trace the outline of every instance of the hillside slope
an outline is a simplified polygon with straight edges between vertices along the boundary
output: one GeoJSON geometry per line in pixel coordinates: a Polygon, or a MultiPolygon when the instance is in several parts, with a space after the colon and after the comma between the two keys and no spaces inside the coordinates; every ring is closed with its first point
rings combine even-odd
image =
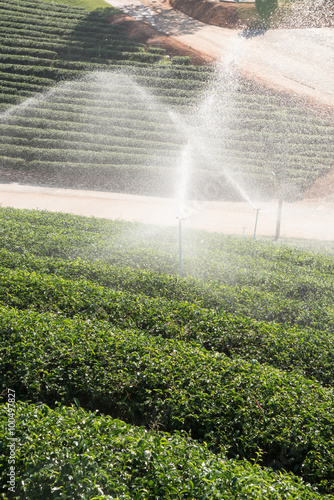
{"type": "MultiPolygon", "coordinates": [[[[240,30],[210,25],[194,19],[179,11],[174,10],[170,5],[160,0],[108,0],[106,1],[146,25],[148,29],[155,28],[158,35],[167,34],[177,43],[182,43],[189,49],[196,50],[209,60],[222,58],[231,58],[243,75],[257,82],[262,83],[271,88],[283,90],[291,94],[300,96],[305,100],[317,105],[323,109],[334,108],[334,84],[332,76],[334,71],[333,53],[334,43],[334,29],[328,27],[300,29],[285,29],[262,31],[240,30]]],[[[141,25],[141,29],[145,32],[145,28],[141,25]]],[[[179,2],[176,7],[180,8],[179,2]]],[[[130,33],[133,28],[129,27],[130,33]]]]}

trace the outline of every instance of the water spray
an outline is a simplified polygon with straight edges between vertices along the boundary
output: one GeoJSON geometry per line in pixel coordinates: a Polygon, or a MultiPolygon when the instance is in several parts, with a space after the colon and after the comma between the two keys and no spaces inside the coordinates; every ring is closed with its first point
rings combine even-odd
{"type": "Polygon", "coordinates": [[[278,240],[280,236],[281,219],[282,213],[282,209],[284,196],[285,180],[285,175],[287,159],[287,151],[288,147],[287,142],[288,114],[286,109],[285,111],[285,136],[283,154],[283,159],[279,179],[279,190],[278,205],[277,216],[276,227],[275,240],[278,240]]]}
{"type": "Polygon", "coordinates": [[[178,219],[179,223],[179,276],[182,277],[182,221],[186,220],[186,218],[185,218],[180,215],[181,216],[175,217],[178,219]]]}

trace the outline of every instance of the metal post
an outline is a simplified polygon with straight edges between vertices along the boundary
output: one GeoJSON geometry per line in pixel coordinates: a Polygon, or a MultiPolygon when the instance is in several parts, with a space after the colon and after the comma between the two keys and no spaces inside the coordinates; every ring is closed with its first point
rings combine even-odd
{"type": "Polygon", "coordinates": [[[181,278],[182,276],[182,220],[183,220],[180,216],[179,221],[179,274],[181,278]]]}
{"type": "Polygon", "coordinates": [[[258,220],[258,214],[261,209],[253,209],[256,210],[256,214],[255,223],[254,230],[253,239],[255,239],[256,235],[257,224],[258,220]]]}

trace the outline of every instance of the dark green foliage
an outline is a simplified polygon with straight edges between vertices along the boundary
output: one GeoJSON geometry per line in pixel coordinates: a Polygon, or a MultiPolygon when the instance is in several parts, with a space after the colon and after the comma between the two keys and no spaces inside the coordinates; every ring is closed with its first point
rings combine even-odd
{"type": "Polygon", "coordinates": [[[173,64],[178,65],[188,65],[191,63],[191,59],[190,57],[180,56],[173,56],[172,61],[173,64]]]}
{"type": "MultiPolygon", "coordinates": [[[[276,474],[247,463],[228,460],[223,456],[216,456],[200,445],[184,435],[149,432],[109,418],[75,408],[57,407],[54,411],[43,405],[36,406],[19,404],[16,412],[17,434],[20,438],[20,455],[17,459],[17,495],[10,498],[28,498],[33,500],[61,498],[66,500],[95,498],[100,500],[117,499],[175,500],[195,498],[206,500],[245,500],[254,499],[279,500],[283,499],[308,500],[325,499],[330,497],[321,496],[296,477],[276,474]]],[[[6,421],[7,408],[3,404],[0,419],[6,421]]],[[[0,476],[4,485],[6,481],[2,462],[0,476]]]]}
{"type": "MultiPolygon", "coordinates": [[[[333,318],[332,298],[334,291],[332,258],[321,255],[309,256],[307,252],[273,243],[206,234],[199,232],[184,232],[184,275],[201,280],[199,296],[205,308],[214,308],[260,320],[282,322],[310,327],[331,333],[333,318]]],[[[174,229],[147,228],[143,225],[94,219],[90,220],[68,215],[51,215],[41,212],[20,212],[9,209],[1,209],[0,246],[9,250],[31,252],[41,256],[66,258],[103,259],[112,264],[177,275],[178,271],[178,258],[177,235],[174,229]]],[[[187,300],[187,291],[182,300],[187,300]]]]}
{"type": "Polygon", "coordinates": [[[148,47],[148,52],[156,54],[164,55],[166,52],[166,50],[162,48],[156,47],[148,47]]]}
{"type": "Polygon", "coordinates": [[[78,76],[77,69],[94,70],[94,65],[90,61],[97,57],[99,68],[104,67],[100,63],[118,60],[134,61],[152,63],[161,59],[162,53],[145,53],[141,44],[136,44],[127,40],[118,27],[111,26],[108,21],[108,17],[114,10],[110,8],[88,14],[82,9],[68,7],[64,10],[63,5],[51,4],[45,17],[45,3],[39,2],[28,5],[25,0],[21,0],[15,4],[1,3],[1,37],[3,41],[3,48],[0,61],[2,72],[9,72],[18,74],[27,73],[35,77],[46,77],[51,79],[55,82],[65,78],[71,78],[78,76]],[[68,73],[47,69],[49,66],[66,68],[73,73],[68,73]],[[79,57],[82,62],[80,66],[74,62],[79,57]]]}
{"type": "MultiPolygon", "coordinates": [[[[134,114],[119,126],[122,115],[127,115],[129,88],[114,90],[100,97],[93,91],[82,100],[80,113],[76,113],[69,94],[64,96],[59,85],[54,89],[57,102],[67,108],[70,113],[61,115],[56,107],[36,111],[39,102],[30,103],[25,112],[18,108],[1,117],[2,123],[24,126],[22,113],[32,129],[36,123],[30,122],[38,115],[44,122],[43,128],[67,130],[74,127],[82,132],[88,124],[95,128],[101,123],[100,129],[91,132],[100,136],[105,128],[111,128],[108,139],[109,146],[120,137],[129,138],[138,130],[149,136],[160,134],[158,150],[144,146],[149,157],[139,163],[134,158],[139,155],[135,143],[130,151],[120,151],[121,157],[106,153],[102,158],[95,153],[101,143],[90,142],[90,151],[75,162],[76,143],[63,147],[60,141],[50,138],[44,146],[45,152],[30,150],[31,145],[23,152],[13,148],[11,153],[2,152],[2,156],[24,159],[27,165],[22,169],[38,179],[41,169],[50,175],[50,182],[75,187],[75,176],[80,187],[92,187],[99,190],[104,183],[106,189],[167,196],[175,195],[172,184],[173,174],[157,183],[155,171],[145,172],[146,165],[170,168],[170,163],[161,151],[170,149],[173,159],[173,166],[177,165],[180,157],[180,143],[186,140],[175,125],[171,136],[169,115],[170,107],[177,107],[182,120],[188,121],[189,107],[197,103],[204,85],[208,86],[212,68],[189,66],[189,58],[174,57],[171,64],[167,62],[161,49],[149,48],[129,41],[120,28],[109,24],[110,9],[88,13],[81,9],[61,6],[52,3],[46,17],[44,2],[31,3],[24,0],[2,3],[0,9],[2,15],[1,36],[3,48],[0,60],[0,91],[3,111],[53,84],[82,77],[87,72],[127,69],[125,74],[141,87],[160,110],[151,114],[152,126],[142,112],[133,105],[134,114]],[[109,183],[103,177],[95,175],[94,164],[124,165],[125,172],[118,183],[119,170],[111,169],[109,183]],[[139,164],[142,169],[142,183],[138,174],[133,182],[126,182],[132,175],[131,167],[139,164]],[[103,108],[109,103],[109,110],[102,121],[100,101],[103,108]],[[116,102],[120,113],[112,113],[116,102]],[[27,82],[35,86],[28,88],[21,85],[27,82]],[[88,106],[87,97],[93,105],[88,106]],[[82,120],[84,113],[89,118],[82,120]]],[[[278,188],[278,178],[282,162],[282,150],[287,134],[289,147],[285,171],[287,183],[286,199],[295,199],[318,178],[326,174],[331,167],[333,144],[333,129],[327,123],[315,118],[293,103],[283,101],[289,116],[287,128],[282,119],[282,99],[258,94],[237,81],[234,93],[227,92],[224,116],[229,118],[221,122],[222,147],[215,151],[217,165],[223,165],[233,173],[234,180],[255,196],[274,196],[278,188]],[[233,99],[232,110],[228,104],[233,99]],[[271,173],[276,173],[276,181],[271,173]]],[[[208,166],[208,161],[195,154],[193,182],[189,189],[189,197],[203,196],[203,164],[209,178],[205,185],[212,183],[222,186],[210,197],[241,200],[241,196],[215,167],[208,166]]],[[[13,129],[13,145],[17,138],[13,129]]],[[[75,87],[73,94],[82,92],[75,87]]],[[[50,95],[45,101],[53,101],[50,95]]]]}
{"type": "Polygon", "coordinates": [[[319,484],[323,491],[333,491],[334,452],[333,431],[334,416],[332,391],[327,390],[295,373],[288,374],[267,366],[262,366],[255,361],[247,362],[239,358],[231,359],[217,353],[209,353],[199,347],[182,342],[155,338],[127,330],[121,331],[102,322],[64,319],[61,315],[38,314],[1,309],[1,378],[4,387],[10,387],[15,391],[17,399],[26,399],[54,404],[58,400],[68,405],[75,397],[84,406],[102,411],[134,423],[167,431],[186,430],[195,439],[207,442],[209,447],[216,451],[226,451],[230,457],[253,459],[261,455],[261,463],[275,468],[291,470],[315,484],[319,484]]]}
{"type": "MultiPolygon", "coordinates": [[[[0,349],[0,378],[2,386],[14,389],[18,400],[40,401],[55,407],[58,400],[67,405],[77,400],[83,407],[104,412],[133,423],[170,432],[187,431],[194,439],[207,442],[211,450],[227,452],[229,457],[256,460],[263,466],[292,471],[326,492],[333,491],[333,360],[331,321],[319,316],[317,331],[251,320],[259,313],[279,317],[282,313],[277,307],[276,287],[280,289],[281,303],[307,306],[303,318],[305,324],[314,314],[315,303],[331,304],[333,263],[332,257],[263,242],[207,234],[200,261],[195,256],[187,258],[187,266],[197,278],[179,279],[168,274],[177,270],[176,252],[172,254],[177,239],[172,231],[160,230],[159,239],[150,237],[155,229],[133,224],[42,212],[0,209],[1,226],[0,349]],[[248,312],[249,318],[225,313],[228,308],[248,312]],[[149,242],[143,236],[144,228],[149,242]],[[324,388],[316,379],[329,387],[324,388]]],[[[195,232],[187,235],[187,252],[200,244],[204,234],[195,232]]],[[[267,498],[264,484],[258,498],[267,498]]],[[[42,473],[33,478],[43,485],[42,473]]]]}
{"type": "Polygon", "coordinates": [[[72,78],[79,77],[80,73],[77,71],[63,69],[57,68],[52,68],[48,66],[37,65],[11,64],[4,64],[0,63],[0,72],[11,73],[15,75],[17,74],[21,75],[47,79],[55,81],[59,81],[66,78],[72,78]]]}
{"type": "MultiPolygon", "coordinates": [[[[322,493],[333,492],[334,449],[333,376],[333,258],[268,243],[184,232],[184,279],[177,278],[177,231],[63,215],[0,209],[0,393],[4,395],[7,387],[15,388],[17,400],[17,434],[22,438],[17,458],[18,498],[153,499],[196,498],[313,499],[320,495],[284,471],[292,471],[318,487],[322,493]],[[146,427],[150,432],[86,412],[61,406],[73,404],[99,410],[146,427]],[[181,430],[219,453],[246,460],[242,462],[226,460],[192,439],[177,435],[181,430]],[[249,464],[248,460],[283,471],[278,475],[249,464]],[[55,411],[41,405],[24,405],[19,399],[49,404],[55,411]],[[174,436],[158,434],[155,428],[173,432],[174,436]]],[[[129,42],[119,29],[108,25],[109,10],[87,14],[81,9],[30,0],[4,1],[0,5],[2,45],[0,67],[1,111],[11,110],[1,117],[1,168],[50,176],[48,180],[74,177],[83,184],[89,170],[103,186],[115,190],[114,182],[106,183],[110,173],[128,188],[154,177],[159,166],[159,183],[168,186],[168,162],[173,165],[182,138],[164,118],[163,102],[187,114],[211,76],[212,69],[189,66],[189,60],[173,58],[173,64],[153,64],[164,60],[162,51],[129,42]],[[129,85],[95,97],[96,92],[87,80],[65,93],[61,84],[51,91],[52,98],[28,101],[27,112],[11,106],[64,80],[73,79],[98,68],[104,71],[124,69],[155,104],[145,117],[139,105],[128,106],[129,85]],[[146,156],[150,149],[162,154],[152,162],[146,156]],[[108,105],[114,116],[102,119],[108,105]],[[89,129],[82,130],[86,112],[89,129]],[[95,119],[92,108],[101,113],[95,119]]],[[[235,94],[234,119],[222,123],[222,132],[233,131],[223,151],[224,164],[257,185],[260,181],[274,189],[267,168],[277,171],[281,161],[281,148],[287,133],[279,100],[252,94],[241,86],[235,94]]],[[[289,103],[289,156],[285,170],[298,192],[329,169],[333,152],[333,127],[289,103]]],[[[0,425],[0,475],[2,485],[7,469],[6,426],[0,425]]],[[[1,424],[6,418],[6,407],[2,407],[1,424]]]]}

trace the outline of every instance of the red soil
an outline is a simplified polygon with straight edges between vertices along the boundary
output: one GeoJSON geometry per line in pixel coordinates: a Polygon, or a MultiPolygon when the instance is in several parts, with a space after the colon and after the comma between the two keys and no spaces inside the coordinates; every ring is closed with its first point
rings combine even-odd
{"type": "Polygon", "coordinates": [[[163,34],[150,25],[148,22],[138,21],[125,14],[116,14],[111,17],[111,24],[122,25],[128,38],[131,40],[143,43],[147,46],[162,48],[166,50],[166,54],[172,56],[187,56],[191,58],[191,63],[195,65],[206,65],[214,62],[215,58],[201,53],[178,41],[174,38],[163,34]]]}
{"type": "Polygon", "coordinates": [[[176,9],[196,19],[211,25],[234,29],[239,27],[242,23],[239,14],[242,8],[243,11],[248,10],[251,12],[255,12],[254,4],[243,3],[242,5],[235,3],[221,1],[217,2],[208,0],[171,0],[171,6],[176,9]]]}

